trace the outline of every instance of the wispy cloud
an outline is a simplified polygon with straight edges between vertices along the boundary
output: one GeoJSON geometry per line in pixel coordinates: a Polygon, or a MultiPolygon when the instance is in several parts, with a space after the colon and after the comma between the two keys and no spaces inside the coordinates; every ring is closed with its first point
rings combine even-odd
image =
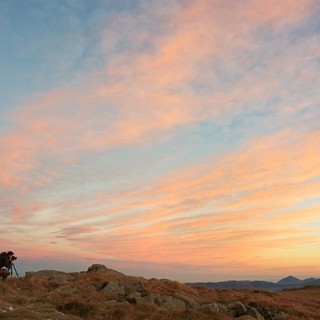
{"type": "MultiPolygon", "coordinates": [[[[110,20],[101,18],[104,6],[83,18],[85,10],[80,4],[70,26],[80,46],[61,53],[61,73],[69,73],[57,87],[35,95],[6,113],[6,128],[0,131],[0,192],[4,226],[14,223],[11,233],[22,243],[37,232],[31,245],[46,255],[71,252],[75,255],[87,254],[123,260],[193,264],[208,265],[219,260],[220,268],[234,270],[233,263],[242,266],[243,270],[265,265],[269,267],[275,263],[271,252],[298,251],[302,248],[312,248],[320,242],[317,233],[310,230],[306,224],[315,223],[319,205],[320,180],[318,88],[319,80],[319,44],[314,17],[319,8],[316,1],[262,1],[254,0],[226,5],[223,1],[201,1],[144,6],[141,2],[135,10],[126,7],[119,15],[109,13],[110,20]],[[200,131],[204,123],[213,127],[219,126],[223,132],[223,141],[213,135],[201,139],[209,151],[203,156],[190,151],[190,159],[184,159],[172,151],[186,132],[200,131]],[[128,160],[121,166],[122,159],[139,152],[139,173],[132,173],[135,169],[128,160]],[[126,169],[137,181],[117,183],[118,175],[126,169]],[[216,147],[218,142],[226,146],[222,154],[216,147]],[[76,55],[79,70],[71,70],[76,55]],[[150,156],[156,149],[157,156],[150,156]]],[[[306,268],[318,263],[311,254],[305,261],[306,268]]],[[[281,260],[283,266],[290,266],[281,260]]]]}
{"type": "MultiPolygon", "coordinates": [[[[211,162],[209,158],[201,165],[185,169],[156,181],[144,191],[133,191],[113,199],[110,207],[97,213],[77,214],[71,206],[71,218],[62,216],[41,227],[58,230],[52,236],[72,243],[73,248],[77,247],[82,251],[90,251],[119,259],[145,260],[151,262],[160,262],[165,258],[168,263],[190,263],[196,258],[207,264],[217,259],[227,266],[230,262],[243,264],[250,258],[249,268],[268,262],[270,252],[281,248],[285,251],[312,245],[316,246],[319,239],[316,230],[312,233],[306,224],[316,222],[319,206],[300,205],[301,201],[317,197],[319,188],[320,161],[317,148],[319,132],[307,133],[297,140],[292,132],[284,132],[255,142],[234,153],[211,162]]],[[[99,207],[106,204],[102,195],[99,202],[92,201],[92,207],[99,207]]],[[[310,264],[312,260],[305,262],[310,264]]]]}

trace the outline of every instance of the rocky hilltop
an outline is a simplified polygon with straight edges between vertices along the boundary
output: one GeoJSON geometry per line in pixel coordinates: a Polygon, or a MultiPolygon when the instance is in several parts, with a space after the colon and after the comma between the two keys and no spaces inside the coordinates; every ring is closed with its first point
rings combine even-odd
{"type": "Polygon", "coordinates": [[[44,270],[36,272],[27,272],[24,278],[0,281],[0,319],[69,320],[85,319],[100,320],[153,320],[170,319],[174,320],[185,319],[195,320],[208,319],[271,320],[320,319],[320,286],[311,286],[301,289],[292,289],[281,292],[270,292],[264,291],[209,289],[211,288],[190,286],[165,279],[146,279],[139,277],[128,276],[102,265],[94,264],[87,271],[78,273],[68,273],[52,270],[44,270]]]}

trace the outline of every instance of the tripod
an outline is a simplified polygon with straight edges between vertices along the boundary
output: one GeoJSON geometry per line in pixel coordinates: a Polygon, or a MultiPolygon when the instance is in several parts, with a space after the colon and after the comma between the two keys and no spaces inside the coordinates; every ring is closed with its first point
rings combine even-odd
{"type": "Polygon", "coordinates": [[[11,278],[13,278],[13,271],[14,271],[16,276],[18,277],[16,278],[20,278],[16,268],[14,264],[12,262],[11,269],[11,278]]]}

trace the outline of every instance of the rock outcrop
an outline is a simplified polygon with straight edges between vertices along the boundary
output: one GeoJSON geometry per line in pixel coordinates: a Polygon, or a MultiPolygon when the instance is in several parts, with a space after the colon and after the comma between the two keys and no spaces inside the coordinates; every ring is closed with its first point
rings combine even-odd
{"type": "MultiPolygon", "coordinates": [[[[86,272],[70,273],[52,270],[43,270],[36,272],[27,272],[25,280],[21,278],[21,282],[30,280],[33,285],[39,284],[45,301],[58,301],[59,305],[52,312],[62,315],[67,314],[75,318],[84,319],[89,319],[91,314],[95,314],[96,310],[110,310],[122,314],[124,310],[149,310],[151,314],[156,313],[167,315],[177,314],[177,319],[188,318],[190,314],[194,315],[192,319],[210,319],[269,320],[279,320],[290,319],[285,312],[287,310],[281,310],[253,300],[239,300],[240,295],[235,293],[229,294],[228,299],[219,298],[220,294],[225,294],[225,290],[217,290],[191,287],[177,282],[164,279],[160,280],[154,279],[147,280],[143,278],[127,276],[117,271],[110,269],[103,265],[93,264],[86,272]],[[229,298],[234,294],[234,299],[229,298]],[[213,296],[217,298],[208,298],[213,296]]],[[[114,319],[130,319],[119,315],[114,319]]],[[[61,319],[57,316],[49,319],[61,319]]],[[[93,319],[100,319],[98,316],[93,319]]]]}
{"type": "Polygon", "coordinates": [[[94,264],[88,268],[87,272],[92,273],[90,272],[103,273],[112,275],[125,276],[125,275],[115,270],[107,268],[107,267],[101,264],[94,264]]]}
{"type": "MultiPolygon", "coordinates": [[[[143,280],[126,276],[114,270],[108,268],[103,265],[95,264],[88,268],[87,273],[97,272],[111,275],[124,276],[119,280],[114,280],[94,285],[97,290],[107,297],[113,297],[106,302],[110,305],[122,305],[125,303],[132,305],[139,305],[152,306],[161,310],[198,310],[207,315],[224,315],[236,319],[274,320],[280,320],[279,313],[271,311],[265,306],[253,302],[246,304],[240,301],[236,301],[226,304],[220,303],[213,301],[209,303],[199,303],[193,298],[181,293],[176,292],[171,295],[149,292],[146,288],[143,280]]],[[[163,278],[160,282],[170,285],[175,282],[163,278]]]]}

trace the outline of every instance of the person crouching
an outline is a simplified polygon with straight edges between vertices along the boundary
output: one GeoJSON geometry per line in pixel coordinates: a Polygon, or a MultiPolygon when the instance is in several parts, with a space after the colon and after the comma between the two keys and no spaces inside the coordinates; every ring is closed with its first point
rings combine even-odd
{"type": "Polygon", "coordinates": [[[7,251],[9,252],[2,252],[0,255],[0,277],[3,279],[5,279],[11,274],[10,271],[13,265],[13,261],[17,259],[12,251],[7,251]]]}

